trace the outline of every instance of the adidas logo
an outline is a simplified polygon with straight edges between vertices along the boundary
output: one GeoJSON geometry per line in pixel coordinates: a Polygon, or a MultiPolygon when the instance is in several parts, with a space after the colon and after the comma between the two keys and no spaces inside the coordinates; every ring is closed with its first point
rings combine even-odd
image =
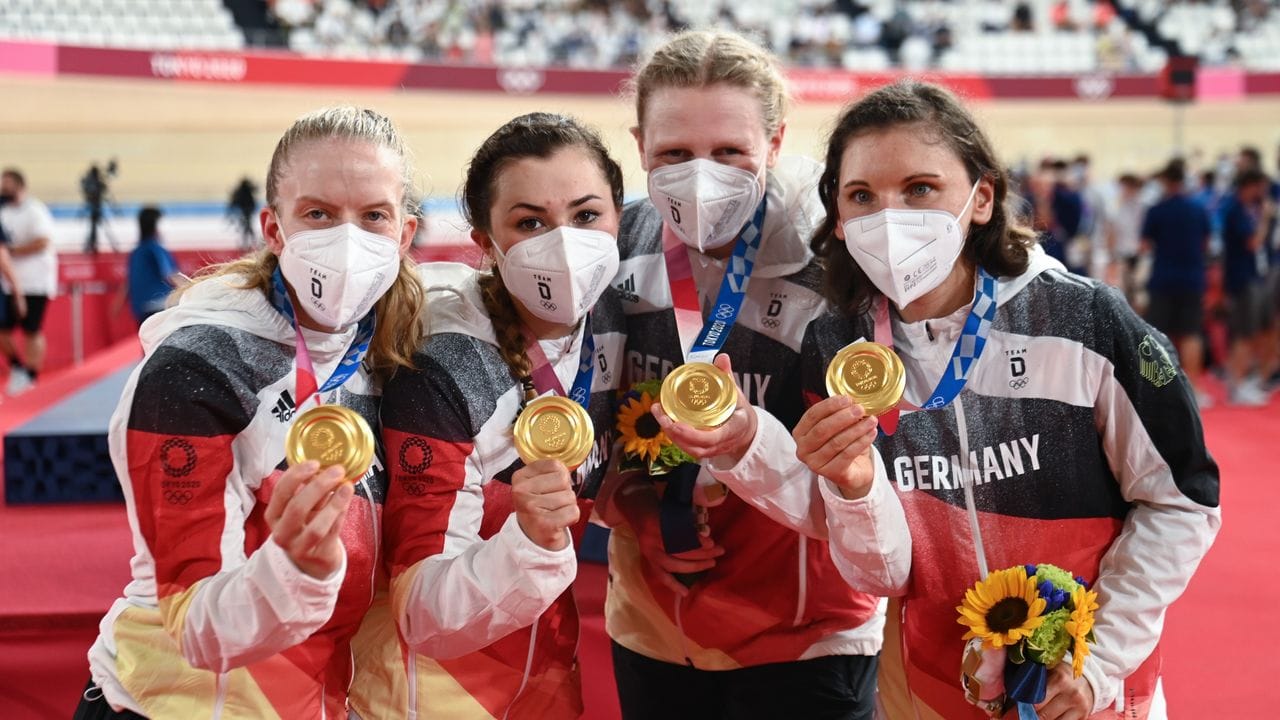
{"type": "Polygon", "coordinates": [[[287,423],[291,421],[295,412],[295,402],[287,388],[281,394],[271,412],[274,417],[281,423],[287,423]]]}
{"type": "Polygon", "coordinates": [[[623,299],[633,303],[638,303],[640,298],[636,292],[636,284],[633,272],[622,282],[617,285],[616,288],[623,299]]]}

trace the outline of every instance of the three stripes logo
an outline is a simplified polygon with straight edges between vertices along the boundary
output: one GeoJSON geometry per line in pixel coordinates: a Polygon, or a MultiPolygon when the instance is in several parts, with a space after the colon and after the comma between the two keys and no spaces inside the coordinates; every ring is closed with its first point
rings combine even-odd
{"type": "Polygon", "coordinates": [[[615,286],[623,300],[633,303],[638,303],[640,299],[636,289],[635,274],[631,273],[620,283],[615,286]]]}
{"type": "Polygon", "coordinates": [[[271,412],[274,417],[281,423],[287,423],[291,421],[295,412],[296,407],[294,399],[286,388],[281,394],[271,412]]]}

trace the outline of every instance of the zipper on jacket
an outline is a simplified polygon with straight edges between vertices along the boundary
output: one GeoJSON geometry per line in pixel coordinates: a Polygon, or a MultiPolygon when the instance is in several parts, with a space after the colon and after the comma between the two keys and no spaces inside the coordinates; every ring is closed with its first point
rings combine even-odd
{"type": "Polygon", "coordinates": [[[225,704],[227,690],[226,685],[227,677],[227,673],[223,672],[217,674],[216,685],[216,696],[212,716],[212,720],[220,720],[225,704]]]}
{"type": "Polygon", "coordinates": [[[417,698],[416,691],[416,663],[417,655],[411,648],[407,653],[406,661],[403,665],[407,668],[407,679],[406,677],[408,701],[407,706],[407,720],[415,720],[418,716],[416,702],[417,698]]]}
{"type": "Polygon", "coordinates": [[[538,627],[543,616],[540,614],[531,627],[531,633],[526,663],[520,686],[505,710],[503,714],[503,720],[507,719],[511,710],[519,699],[526,687],[530,677],[535,653],[538,631],[538,627]]]}
{"type": "Polygon", "coordinates": [[[798,569],[798,597],[796,613],[793,622],[793,626],[799,626],[803,621],[807,600],[807,540],[802,534],[796,533],[799,541],[798,550],[798,558],[799,562],[798,569]]]}
{"type": "Polygon", "coordinates": [[[961,457],[961,485],[963,489],[967,514],[973,539],[973,546],[977,561],[980,579],[986,578],[989,572],[973,494],[973,473],[976,469],[970,467],[970,457],[967,426],[961,398],[957,397],[954,403],[956,421],[961,457]]]}
{"type": "Polygon", "coordinates": [[[679,595],[675,595],[674,602],[674,616],[677,628],[679,633],[681,645],[681,652],[685,660],[685,664],[689,667],[696,667],[690,656],[687,639],[683,626],[682,619],[682,597],[679,595]]]}

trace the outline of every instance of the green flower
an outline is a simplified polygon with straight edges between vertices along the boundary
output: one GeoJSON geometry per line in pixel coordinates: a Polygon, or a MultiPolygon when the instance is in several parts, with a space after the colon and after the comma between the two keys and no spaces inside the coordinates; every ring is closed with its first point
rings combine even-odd
{"type": "Polygon", "coordinates": [[[1032,660],[1044,664],[1048,669],[1052,669],[1062,660],[1072,641],[1072,637],[1066,630],[1065,624],[1070,618],[1070,612],[1063,608],[1049,613],[1045,616],[1044,622],[1026,639],[1027,654],[1032,660]]]}
{"type": "Polygon", "coordinates": [[[632,386],[632,390],[637,393],[647,393],[653,398],[658,398],[660,395],[660,390],[662,383],[660,380],[647,380],[634,383],[632,386]]]}
{"type": "Polygon", "coordinates": [[[1052,564],[1038,564],[1035,572],[1037,583],[1045,581],[1049,582],[1056,588],[1070,595],[1079,586],[1070,573],[1052,564]]]}
{"type": "Polygon", "coordinates": [[[679,465],[688,462],[696,464],[697,460],[683,451],[673,443],[663,447],[659,454],[658,461],[662,464],[673,468],[679,465]]]}

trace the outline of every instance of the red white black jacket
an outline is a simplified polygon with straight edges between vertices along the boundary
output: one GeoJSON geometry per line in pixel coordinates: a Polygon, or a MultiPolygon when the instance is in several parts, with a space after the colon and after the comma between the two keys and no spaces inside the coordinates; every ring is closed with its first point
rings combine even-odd
{"type": "MultiPolygon", "coordinates": [[[[379,519],[386,478],[379,459],[358,484],[342,532],[346,563],[329,578],[318,581],[301,572],[271,538],[263,513],[284,463],[285,438],[295,412],[295,331],[261,291],[238,289],[239,277],[214,277],[189,288],[178,305],[151,318],[139,331],[146,357],[130,377],[109,427],[109,451],[124,493],[134,544],[133,579],[101,623],[100,635],[89,652],[92,677],[111,705],[155,718],[345,717],[352,662],[349,643],[372,599],[379,565],[379,519]]],[[[363,368],[324,400],[353,408],[377,428],[379,389],[363,368]]],[[[317,376],[324,381],[337,365],[355,334],[355,328],[335,335],[304,330],[317,376]]]]}
{"type": "MultiPolygon", "coordinates": [[[[481,300],[474,270],[457,264],[432,264],[421,267],[428,294],[430,335],[414,358],[414,370],[400,370],[387,384],[382,420],[391,480],[386,513],[386,539],[392,577],[392,607],[403,639],[408,646],[408,717],[491,718],[573,718],[583,712],[577,664],[578,614],[570,586],[577,568],[573,545],[556,552],[543,549],[526,536],[516,521],[510,486],[512,474],[522,466],[512,439],[512,428],[524,394],[499,352],[492,324],[481,300]]],[[[591,312],[596,358],[588,410],[596,433],[593,451],[573,475],[583,497],[593,496],[604,476],[614,435],[616,389],[621,373],[622,317],[615,292],[609,289],[591,312]]],[[[543,350],[565,390],[573,386],[585,330],[582,323],[571,337],[543,342],[543,350]]],[[[583,519],[590,513],[590,503],[584,502],[583,519]]]]}
{"type": "MultiPolygon", "coordinates": [[[[708,509],[711,537],[727,551],[682,599],[657,579],[643,560],[632,528],[624,523],[614,528],[610,542],[610,584],[606,604],[607,630],[611,638],[628,649],[654,659],[709,670],[725,670],[834,655],[874,655],[880,650],[884,617],[877,598],[841,583],[825,541],[808,538],[771,519],[732,492],[723,503],[708,509]]],[[[748,401],[765,407],[792,426],[804,410],[799,374],[801,342],[805,327],[826,308],[819,292],[821,269],[806,243],[823,212],[815,191],[820,166],[805,158],[784,157],[769,174],[763,238],[739,317],[724,346],[748,401]]],[[[662,219],[647,199],[625,207],[620,234],[621,265],[614,285],[620,290],[627,318],[626,383],[661,378],[684,361],[662,249],[662,219]]],[[[704,318],[714,303],[726,264],[689,249],[693,275],[704,318]]],[[[602,513],[612,521],[617,513],[602,513]]]]}
{"type": "MultiPolygon", "coordinates": [[[[959,398],[943,410],[903,413],[895,433],[875,443],[887,473],[878,477],[872,500],[848,502],[794,461],[794,443],[781,424],[760,410],[761,429],[746,459],[716,475],[771,514],[817,534],[826,525],[841,573],[855,586],[871,587],[890,578],[884,590],[903,592],[901,617],[892,612],[881,671],[881,698],[892,717],[978,718],[984,715],[964,701],[959,682],[963,627],[956,622],[956,605],[979,576],[972,523],[976,522],[990,570],[1047,561],[1088,579],[1099,592],[1094,649],[1084,673],[1095,694],[1095,717],[1161,717],[1158,643],[1166,609],[1180,595],[1220,527],[1218,470],[1206,450],[1193,392],[1165,337],[1138,318],[1115,289],[1068,273],[1037,249],[1026,274],[998,280],[998,311],[984,352],[959,398]],[[970,512],[963,497],[957,414],[967,426],[975,508],[970,512]],[[893,488],[911,529],[910,581],[902,585],[901,526],[884,488],[893,488]],[[873,520],[851,528],[842,521],[859,507],[873,520]]],[[[967,306],[949,317],[912,324],[893,319],[894,344],[907,370],[906,399],[919,404],[938,382],[968,313],[967,306]]],[[[869,317],[850,319],[833,313],[816,320],[805,335],[803,382],[812,402],[825,395],[824,369],[839,347],[874,334],[869,317]]]]}

